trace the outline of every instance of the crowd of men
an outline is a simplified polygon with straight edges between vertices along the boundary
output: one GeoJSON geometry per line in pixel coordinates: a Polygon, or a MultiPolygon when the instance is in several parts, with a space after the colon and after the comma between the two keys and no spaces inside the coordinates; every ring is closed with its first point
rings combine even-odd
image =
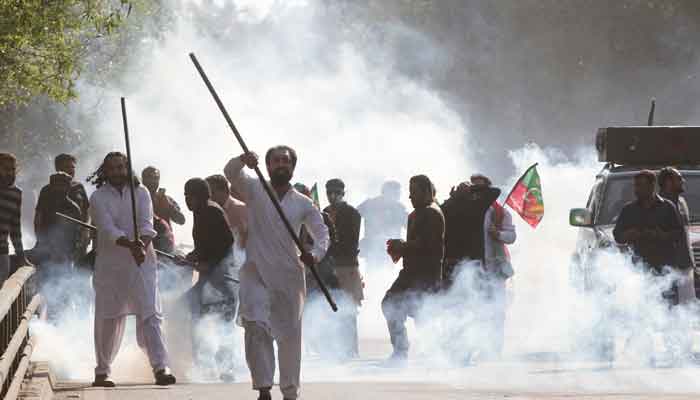
{"type": "MultiPolygon", "coordinates": [[[[438,206],[434,184],[425,174],[412,177],[408,185],[413,212],[408,213],[400,201],[401,185],[393,180],[384,184],[381,195],[366,201],[356,208],[345,202],[345,183],[336,177],[325,184],[329,206],[321,211],[305,184],[290,185],[297,162],[296,152],[286,145],[269,148],[264,160],[270,180],[264,184],[244,172],[244,167],[257,168],[258,156],[250,152],[230,160],[220,174],[188,180],[183,187],[187,206],[193,215],[193,250],[187,254],[177,254],[172,224],[184,224],[186,219],[177,202],[160,187],[160,171],[151,165],[143,170],[140,180],[129,173],[127,156],[118,152],[108,153],[99,167],[87,180],[96,187],[89,200],[84,186],[75,180],[77,158],[63,153],[55,158],[56,171],[39,195],[34,222],[37,244],[24,252],[20,220],[22,193],[14,184],[18,162],[12,154],[0,153],[0,278],[7,279],[13,265],[36,265],[47,293],[76,267],[93,271],[95,321],[94,328],[96,362],[94,386],[112,387],[111,365],[121,345],[128,315],[135,315],[137,342],[146,352],[158,385],[170,385],[177,381],[168,368],[168,355],[162,329],[163,314],[159,294],[159,264],[178,265],[183,278],[192,280],[192,269],[199,277],[186,295],[195,326],[206,315],[217,315],[231,331],[237,322],[244,328],[245,357],[260,399],[269,399],[276,365],[273,342],[277,344],[280,373],[280,388],[285,399],[296,399],[299,391],[302,336],[303,315],[307,299],[321,298],[319,286],[304,266],[317,265],[322,280],[342,307],[336,316],[328,309],[327,327],[350,339],[333,344],[332,336],[307,338],[307,349],[344,360],[360,356],[357,315],[364,299],[364,283],[358,266],[361,248],[370,266],[403,259],[403,267],[381,303],[394,350],[390,360],[401,361],[408,357],[409,344],[405,326],[408,316],[421,322],[421,305],[427,298],[448,291],[464,268],[479,272],[478,292],[496,304],[490,352],[496,356],[502,348],[505,313],[505,282],[513,273],[506,246],[516,240],[510,213],[495,201],[500,193],[484,175],[477,175],[453,189],[448,200],[438,206]],[[279,206],[304,245],[300,251],[285,227],[271,196],[279,206]],[[246,260],[242,266],[235,265],[234,244],[245,250],[246,260]],[[17,259],[10,263],[8,236],[17,259]],[[404,225],[407,231],[405,239],[400,238],[404,225]],[[360,242],[363,220],[365,236],[360,242]]],[[[211,355],[199,345],[205,338],[193,335],[194,362],[215,360],[222,380],[233,381],[233,343],[223,343],[211,355]]],[[[71,300],[63,299],[48,305],[58,311],[71,300]]]]}

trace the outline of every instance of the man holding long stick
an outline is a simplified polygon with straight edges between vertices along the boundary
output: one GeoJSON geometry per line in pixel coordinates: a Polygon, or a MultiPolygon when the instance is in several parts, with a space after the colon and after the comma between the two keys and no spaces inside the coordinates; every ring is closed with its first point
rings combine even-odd
{"type": "Polygon", "coordinates": [[[162,331],[162,315],[157,286],[156,256],[151,241],[156,233],[153,227],[153,207],[148,190],[137,182],[132,182],[137,186],[133,192],[129,190],[129,178],[126,155],[118,152],[108,153],[99,169],[89,178],[98,187],[90,199],[91,216],[99,233],[97,237],[97,254],[93,284],[95,291],[95,347],[97,364],[93,386],[112,387],[116,384],[109,378],[111,365],[120,347],[126,325],[126,315],[136,315],[137,342],[146,352],[153,369],[156,385],[170,385],[175,383],[175,377],[169,373],[167,368],[168,358],[162,331]],[[133,213],[135,212],[138,236],[135,238],[133,213]],[[134,192],[135,206],[132,210],[131,196],[134,192]]]}
{"type": "Polygon", "coordinates": [[[240,272],[239,312],[245,331],[245,345],[246,359],[252,376],[253,388],[260,392],[259,400],[269,400],[275,368],[275,361],[273,341],[277,341],[280,370],[280,388],[285,400],[297,399],[299,391],[301,352],[301,322],[306,290],[305,286],[304,265],[311,265],[322,259],[329,245],[328,231],[319,210],[315,208],[311,200],[293,189],[290,183],[297,161],[296,151],[286,146],[277,146],[266,152],[265,161],[273,191],[293,229],[298,233],[303,223],[314,238],[314,246],[310,254],[305,252],[300,255],[292,238],[260,181],[244,173],[243,167],[257,168],[258,156],[251,151],[229,161],[223,172],[232,184],[239,189],[248,207],[249,236],[246,247],[247,259],[240,272]]]}

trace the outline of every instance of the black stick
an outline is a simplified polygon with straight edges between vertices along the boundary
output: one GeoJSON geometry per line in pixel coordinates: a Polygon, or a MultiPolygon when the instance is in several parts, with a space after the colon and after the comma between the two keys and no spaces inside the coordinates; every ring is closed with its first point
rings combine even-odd
{"type": "MultiPolygon", "coordinates": [[[[84,228],[88,229],[92,231],[97,232],[97,227],[69,216],[60,212],[55,212],[56,215],[65,219],[84,228]]],[[[157,254],[172,260],[176,261],[178,257],[172,254],[155,249],[156,254],[157,254]]]]}
{"type": "Polygon", "coordinates": [[[121,106],[125,139],[127,156],[128,182],[129,188],[130,188],[134,236],[134,241],[138,242],[140,239],[138,228],[136,209],[134,179],[132,167],[132,158],[130,144],[126,110],[125,102],[125,98],[121,97],[121,106]]]}
{"type": "MultiPolygon", "coordinates": [[[[250,152],[242,137],[238,131],[215,90],[194,54],[190,53],[189,55],[196,68],[228,124],[245,154],[250,152]]],[[[288,232],[292,237],[296,245],[302,253],[305,252],[297,233],[294,230],[268,184],[257,165],[254,170],[263,187],[278,213],[284,224],[288,232]]],[[[337,306],[332,298],[330,293],[318,274],[316,267],[312,264],[308,266],[333,311],[337,311],[337,306]]]]}
{"type": "Polygon", "coordinates": [[[654,122],[655,106],[655,100],[653,97],[651,101],[650,111],[648,117],[648,126],[653,126],[654,122]]]}

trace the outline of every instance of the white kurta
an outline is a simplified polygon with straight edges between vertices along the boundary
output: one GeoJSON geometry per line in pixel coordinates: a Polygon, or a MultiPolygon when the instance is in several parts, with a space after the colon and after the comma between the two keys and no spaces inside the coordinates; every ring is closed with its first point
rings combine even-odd
{"type": "MultiPolygon", "coordinates": [[[[248,238],[246,246],[247,260],[240,272],[241,280],[239,314],[244,321],[256,322],[271,329],[272,336],[277,339],[289,332],[296,332],[300,325],[306,288],[305,284],[304,267],[299,258],[300,253],[259,180],[248,175],[243,170],[243,164],[240,158],[234,158],[227,165],[224,171],[231,184],[239,190],[248,208],[248,238]],[[254,280],[260,279],[263,285],[253,285],[246,287],[247,278],[254,280]]],[[[283,210],[295,232],[299,232],[303,223],[314,238],[314,246],[311,253],[315,260],[322,259],[329,245],[329,233],[319,210],[315,208],[311,200],[292,188],[285,195],[280,202],[283,210]]]]}
{"type": "Polygon", "coordinates": [[[488,231],[490,227],[494,225],[495,221],[495,212],[492,205],[486,212],[484,220],[484,244],[485,266],[487,270],[494,270],[497,268],[510,268],[512,272],[511,262],[506,250],[505,246],[512,244],[516,241],[516,231],[512,221],[512,217],[510,213],[507,209],[503,208],[503,220],[498,232],[498,236],[499,240],[496,240],[489,235],[488,231]]]}
{"type": "MultiPolygon", "coordinates": [[[[120,192],[108,183],[94,191],[90,199],[90,208],[92,220],[98,230],[97,241],[97,254],[93,281],[96,295],[95,302],[96,317],[109,319],[131,314],[144,320],[154,315],[161,317],[161,306],[157,287],[156,258],[153,246],[148,247],[145,261],[141,266],[137,266],[129,250],[116,244],[117,239],[123,236],[133,240],[134,236],[131,200],[131,193],[127,186],[120,192]]],[[[135,191],[138,229],[141,236],[155,237],[156,233],[153,227],[153,209],[149,191],[141,184],[135,191]]]]}

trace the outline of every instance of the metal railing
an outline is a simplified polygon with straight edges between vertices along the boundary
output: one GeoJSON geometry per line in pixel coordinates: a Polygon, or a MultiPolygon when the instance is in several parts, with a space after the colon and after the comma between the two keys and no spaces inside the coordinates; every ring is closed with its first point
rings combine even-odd
{"type": "Polygon", "coordinates": [[[41,303],[41,299],[34,283],[36,270],[32,267],[21,267],[2,285],[0,292],[0,315],[2,319],[0,323],[0,349],[2,353],[0,360],[0,383],[2,387],[0,394],[0,399],[12,400],[17,398],[20,389],[29,365],[34,343],[29,334],[29,322],[41,303]]]}

